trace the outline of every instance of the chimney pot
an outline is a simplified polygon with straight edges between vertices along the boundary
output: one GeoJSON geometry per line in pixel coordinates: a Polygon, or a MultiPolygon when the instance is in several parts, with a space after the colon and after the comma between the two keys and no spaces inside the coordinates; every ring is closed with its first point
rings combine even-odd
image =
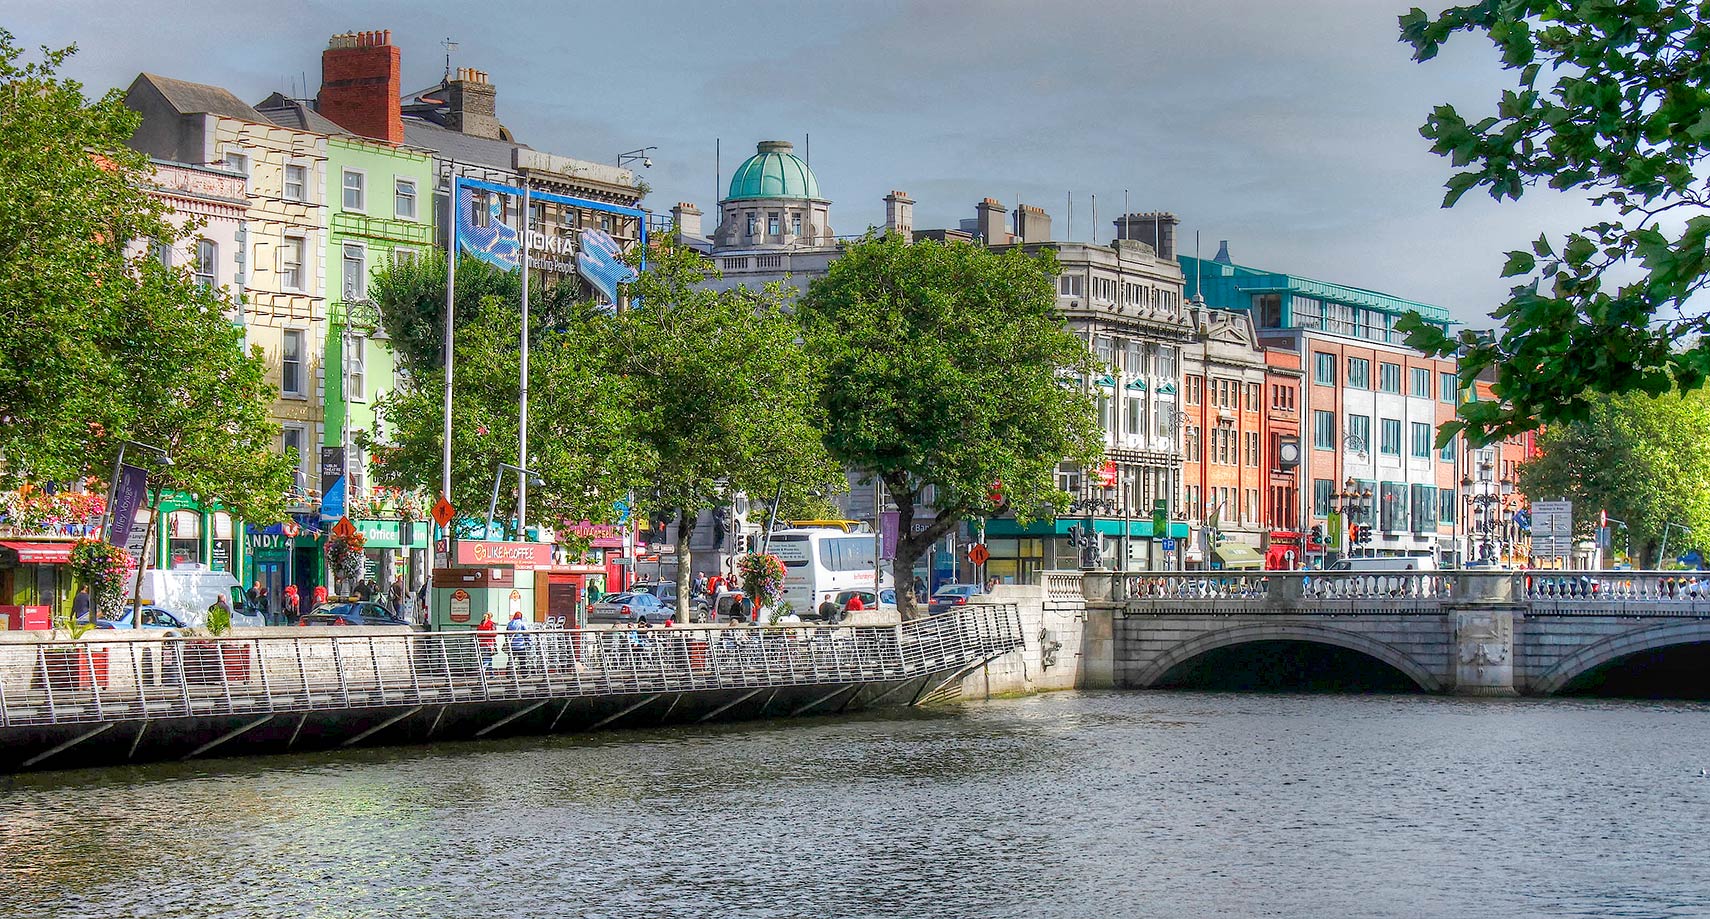
{"type": "Polygon", "coordinates": [[[333,35],[322,57],[323,79],[316,101],[316,109],[320,114],[354,134],[394,144],[402,144],[404,139],[401,115],[401,61],[399,49],[389,44],[389,31],[370,30],[333,35]]]}

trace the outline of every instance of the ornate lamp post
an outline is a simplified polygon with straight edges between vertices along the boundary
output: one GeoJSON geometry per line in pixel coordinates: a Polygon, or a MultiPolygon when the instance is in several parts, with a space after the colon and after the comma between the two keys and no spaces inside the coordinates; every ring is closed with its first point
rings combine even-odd
{"type": "MultiPolygon", "coordinates": [[[[1345,526],[1367,519],[1372,509],[1373,491],[1368,487],[1364,487],[1354,478],[1350,477],[1345,480],[1342,490],[1331,494],[1336,508],[1342,516],[1345,526]]],[[[1366,541],[1368,528],[1366,524],[1359,524],[1348,533],[1348,556],[1353,557],[1356,551],[1356,546],[1366,541]]]]}

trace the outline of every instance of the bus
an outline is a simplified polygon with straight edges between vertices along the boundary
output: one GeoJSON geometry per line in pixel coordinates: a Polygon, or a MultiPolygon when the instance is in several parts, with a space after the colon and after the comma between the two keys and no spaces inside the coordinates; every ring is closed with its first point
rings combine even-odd
{"type": "MultiPolygon", "coordinates": [[[[833,601],[841,591],[852,589],[874,590],[877,533],[847,533],[836,527],[817,528],[793,528],[776,532],[771,536],[770,552],[784,563],[786,573],[782,598],[799,614],[811,616],[821,602],[833,601]]],[[[878,587],[889,587],[892,579],[888,571],[881,571],[878,587]]]]}

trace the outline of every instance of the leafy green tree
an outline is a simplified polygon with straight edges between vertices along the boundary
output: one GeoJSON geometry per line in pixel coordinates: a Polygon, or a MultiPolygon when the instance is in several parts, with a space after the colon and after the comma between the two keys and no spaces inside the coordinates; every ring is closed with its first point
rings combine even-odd
{"type": "MultiPolygon", "coordinates": [[[[1519,490],[1533,500],[1564,498],[1574,500],[1578,529],[1588,536],[1600,509],[1627,523],[1632,544],[1642,561],[1666,562],[1657,557],[1666,523],[1682,524],[1691,529],[1690,537],[1674,527],[1669,539],[1670,552],[1705,545],[1704,536],[1710,536],[1710,454],[1702,448],[1704,432],[1710,429],[1710,394],[1698,391],[1657,397],[1635,394],[1595,396],[1586,420],[1546,427],[1538,436],[1539,456],[1519,465],[1519,490]]],[[[1614,545],[1623,546],[1622,534],[1615,533],[1614,545]]]]}
{"type": "Polygon", "coordinates": [[[230,321],[234,305],[149,257],[140,241],[172,242],[194,229],[169,223],[162,204],[142,190],[152,169],[146,157],[126,147],[140,117],[124,107],[118,90],[90,102],[79,84],[55,75],[72,50],[44,51],[42,62],[24,63],[10,33],[0,30],[0,168],[0,455],[0,483],[106,477],[119,440],[142,440],[171,450],[175,465],[155,472],[154,482],[220,501],[239,515],[260,520],[280,517],[290,478],[288,461],[270,450],[279,435],[266,410],[276,394],[266,385],[260,353],[245,351],[243,331],[230,321]]]}
{"type": "Polygon", "coordinates": [[[732,490],[770,499],[782,482],[795,498],[805,485],[844,479],[820,442],[821,415],[815,373],[778,289],[713,291],[704,285],[718,274],[709,261],[691,249],[665,243],[649,249],[646,269],[628,291],[633,305],[611,324],[605,348],[608,366],[620,376],[629,429],[648,460],[637,476],[646,485],[638,498],[646,511],[669,515],[678,525],[676,538],[678,617],[688,614],[690,574],[689,547],[698,512],[722,502],[732,490]]]}
{"type": "Polygon", "coordinates": [[[1400,18],[1401,37],[1418,61],[1430,60],[1456,31],[1483,32],[1496,47],[1516,86],[1503,92],[1492,114],[1470,120],[1451,105],[1439,105],[1420,131],[1458,171],[1447,182],[1446,208],[1475,187],[1498,199],[1517,199],[1542,183],[1555,190],[1587,195],[1605,213],[1600,221],[1552,242],[1546,233],[1525,249],[1509,252],[1503,274],[1520,280],[1493,315],[1503,326],[1496,332],[1465,331],[1452,337],[1412,319],[1405,325],[1411,345],[1438,355],[1460,354],[1463,381],[1494,367],[1498,400],[1470,403],[1438,435],[1444,442],[1463,426],[1475,444],[1554,422],[1586,420],[1597,403],[1596,393],[1663,393],[1702,386],[1710,369],[1710,313],[1695,295],[1710,277],[1710,190],[1703,179],[1710,145],[1710,14],[1704,4],[1679,0],[1562,3],[1557,0],[1488,0],[1430,15],[1415,7],[1400,18]]]}
{"type": "MultiPolygon", "coordinates": [[[[1063,460],[1090,463],[1099,455],[1099,434],[1091,399],[1069,380],[1093,372],[1087,344],[1067,329],[1055,303],[1056,260],[1050,252],[1032,258],[1016,248],[999,253],[982,246],[909,241],[891,234],[855,242],[808,291],[798,310],[814,362],[824,375],[821,403],[826,425],[824,441],[833,458],[880,482],[897,508],[901,535],[895,548],[893,576],[899,588],[911,583],[915,563],[929,546],[965,519],[991,517],[1011,510],[1021,519],[1046,514],[1067,501],[1055,484],[1055,468],[1063,460]],[[924,509],[934,512],[918,534],[913,523],[924,509]],[[995,487],[1002,494],[995,506],[990,497],[995,487]]],[[[905,618],[916,614],[912,591],[898,590],[899,607],[905,618]]]]}
{"type": "MultiPolygon", "coordinates": [[[[528,489],[528,520],[560,528],[583,520],[610,521],[614,504],[634,485],[630,471],[640,465],[636,446],[627,435],[626,412],[616,378],[605,370],[600,348],[609,319],[588,308],[569,315],[537,314],[530,310],[529,466],[544,482],[528,489]]],[[[463,300],[461,264],[454,376],[451,500],[463,520],[483,519],[499,463],[518,464],[520,334],[517,299],[487,292],[497,285],[475,285],[476,300],[463,300]]],[[[443,366],[438,359],[400,376],[396,386],[375,406],[382,437],[368,432],[360,440],[375,459],[375,479],[386,486],[438,495],[441,477],[443,436],[443,366]]],[[[384,269],[370,286],[387,328],[392,328],[394,308],[400,301],[407,305],[437,287],[443,307],[444,262],[437,276],[414,267],[384,269]]],[[[495,523],[516,536],[515,474],[505,474],[495,523]]]]}

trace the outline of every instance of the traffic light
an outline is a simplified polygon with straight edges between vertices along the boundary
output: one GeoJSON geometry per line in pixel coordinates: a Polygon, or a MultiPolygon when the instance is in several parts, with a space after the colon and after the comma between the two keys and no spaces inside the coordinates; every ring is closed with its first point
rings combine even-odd
{"type": "Polygon", "coordinates": [[[1072,525],[1067,528],[1066,535],[1071,546],[1082,546],[1082,531],[1079,525],[1072,525]]]}
{"type": "Polygon", "coordinates": [[[1361,524],[1356,527],[1355,538],[1356,543],[1363,544],[1372,541],[1372,526],[1365,524],[1361,524]]]}
{"type": "Polygon", "coordinates": [[[1322,544],[1324,541],[1324,529],[1322,525],[1315,525],[1311,527],[1310,536],[1310,541],[1322,544]]]}

